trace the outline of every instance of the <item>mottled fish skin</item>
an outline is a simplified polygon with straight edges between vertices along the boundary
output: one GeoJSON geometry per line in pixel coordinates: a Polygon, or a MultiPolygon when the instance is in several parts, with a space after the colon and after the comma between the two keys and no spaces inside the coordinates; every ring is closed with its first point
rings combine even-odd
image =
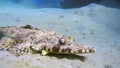
{"type": "Polygon", "coordinates": [[[42,53],[40,54],[45,55],[49,53],[64,54],[79,54],[90,53],[94,53],[95,51],[96,50],[92,47],[88,45],[80,44],[76,43],[74,38],[70,36],[66,36],[58,34],[53,31],[47,31],[41,30],[37,28],[33,28],[31,25],[28,25],[20,27],[10,26],[4,27],[0,27],[0,50],[6,50],[15,55],[21,55],[31,53],[42,53]]]}

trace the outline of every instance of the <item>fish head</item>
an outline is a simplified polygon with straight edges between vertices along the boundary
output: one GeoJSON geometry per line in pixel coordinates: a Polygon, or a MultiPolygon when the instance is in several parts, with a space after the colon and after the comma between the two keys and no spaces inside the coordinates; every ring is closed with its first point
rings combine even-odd
{"type": "Polygon", "coordinates": [[[95,48],[92,47],[88,45],[82,44],[78,44],[73,37],[69,36],[65,37],[67,36],[57,37],[56,36],[54,37],[50,36],[49,42],[47,39],[47,41],[43,43],[39,43],[33,46],[32,49],[36,51],[39,51],[43,54],[41,55],[45,55],[49,53],[64,54],[81,54],[90,53],[94,53],[95,52],[95,48]]]}

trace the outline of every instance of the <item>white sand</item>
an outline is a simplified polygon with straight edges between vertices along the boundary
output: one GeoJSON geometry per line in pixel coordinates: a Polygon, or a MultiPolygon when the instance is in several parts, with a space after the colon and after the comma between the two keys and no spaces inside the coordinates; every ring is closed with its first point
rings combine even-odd
{"type": "Polygon", "coordinates": [[[42,56],[39,54],[29,55],[25,55],[17,57],[14,56],[8,52],[4,51],[0,51],[0,68],[120,68],[120,25],[120,10],[118,9],[110,8],[94,4],[93,4],[86,7],[75,9],[65,9],[67,10],[59,9],[52,9],[48,8],[40,9],[22,9],[8,8],[0,9],[0,26],[11,26],[9,25],[17,26],[21,26],[26,24],[30,24],[36,27],[40,28],[44,30],[53,30],[59,33],[66,35],[70,35],[74,37],[78,42],[88,44],[96,48],[96,53],[92,54],[72,55],[56,55],[42,56]]]}

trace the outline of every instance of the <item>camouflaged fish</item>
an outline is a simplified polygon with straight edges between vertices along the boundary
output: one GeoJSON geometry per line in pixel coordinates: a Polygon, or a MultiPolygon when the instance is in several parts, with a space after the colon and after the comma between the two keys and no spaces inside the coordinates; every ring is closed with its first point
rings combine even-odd
{"type": "Polygon", "coordinates": [[[70,36],[66,36],[58,34],[53,31],[44,31],[40,29],[36,28],[34,28],[30,25],[26,25],[26,26],[19,27],[11,26],[4,27],[0,27],[0,50],[6,50],[15,55],[21,55],[31,53],[42,53],[40,54],[45,55],[49,53],[64,54],[79,54],[90,53],[94,53],[95,51],[96,50],[92,47],[88,45],[80,44],[76,43],[74,38],[70,36]]]}

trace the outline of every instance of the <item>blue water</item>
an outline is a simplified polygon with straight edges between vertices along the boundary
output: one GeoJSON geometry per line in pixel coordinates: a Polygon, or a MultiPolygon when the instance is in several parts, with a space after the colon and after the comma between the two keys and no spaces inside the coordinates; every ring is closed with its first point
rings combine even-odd
{"type": "Polygon", "coordinates": [[[13,6],[11,7],[15,7],[19,8],[17,7],[28,8],[66,8],[64,9],[68,8],[70,9],[73,8],[78,8],[86,6],[92,3],[95,3],[103,5],[108,7],[119,8],[120,8],[120,1],[118,0],[0,0],[0,7],[8,7],[13,6]]]}
{"type": "Polygon", "coordinates": [[[13,6],[11,7],[15,7],[19,8],[17,7],[28,8],[65,8],[63,9],[70,8],[68,9],[73,8],[78,8],[86,6],[92,3],[95,3],[103,5],[108,7],[119,8],[120,8],[120,1],[118,0],[0,0],[0,7],[8,7],[13,6]]]}
{"type": "Polygon", "coordinates": [[[14,7],[17,6],[22,7],[26,7],[29,8],[27,7],[34,8],[44,8],[45,7],[56,8],[60,7],[60,3],[64,0],[0,0],[1,5],[0,6],[9,6],[7,7],[12,6],[14,7]],[[13,6],[13,5],[14,5],[14,6],[13,6]]]}

